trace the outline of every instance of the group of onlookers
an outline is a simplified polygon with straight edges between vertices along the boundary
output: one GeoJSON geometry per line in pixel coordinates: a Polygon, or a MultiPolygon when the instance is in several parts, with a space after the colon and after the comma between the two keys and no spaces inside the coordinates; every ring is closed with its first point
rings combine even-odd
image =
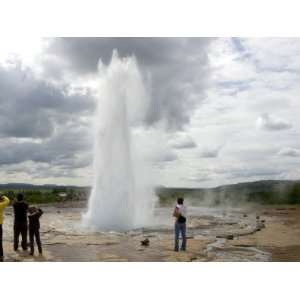
{"type": "MultiPolygon", "coordinates": [[[[40,226],[39,219],[43,213],[41,209],[34,207],[29,207],[24,198],[23,194],[17,194],[17,200],[13,203],[14,215],[14,250],[18,252],[19,240],[20,234],[22,239],[21,244],[22,249],[26,251],[28,247],[27,238],[29,228],[30,255],[34,255],[34,238],[37,244],[39,253],[42,254],[42,248],[39,230],[40,226]]],[[[176,218],[175,225],[175,245],[174,250],[179,252],[179,237],[181,234],[182,240],[182,244],[180,250],[185,251],[186,249],[186,221],[187,213],[186,208],[183,203],[185,199],[181,198],[177,198],[177,204],[172,215],[176,218]]],[[[4,209],[9,205],[10,201],[8,197],[2,195],[0,198],[0,261],[3,261],[3,247],[2,243],[3,237],[3,231],[2,227],[4,216],[4,209]]]]}
{"type": "MultiPolygon", "coordinates": [[[[13,245],[15,251],[18,251],[20,234],[21,236],[21,246],[24,251],[27,251],[28,247],[27,237],[29,232],[29,242],[30,249],[29,254],[33,256],[34,254],[34,240],[36,241],[38,248],[39,253],[42,254],[42,248],[39,231],[40,225],[39,219],[44,212],[39,208],[34,207],[30,207],[24,199],[23,194],[18,194],[16,200],[13,204],[14,216],[14,225],[13,229],[14,233],[14,240],[13,245]]],[[[3,244],[3,228],[2,228],[4,217],[4,211],[6,207],[10,204],[10,199],[6,196],[2,195],[0,198],[0,261],[4,261],[3,244]]]]}

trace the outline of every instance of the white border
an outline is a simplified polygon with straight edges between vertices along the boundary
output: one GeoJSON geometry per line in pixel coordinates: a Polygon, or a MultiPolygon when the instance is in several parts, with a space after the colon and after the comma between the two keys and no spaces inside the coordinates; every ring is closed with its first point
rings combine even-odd
{"type": "Polygon", "coordinates": [[[287,36],[291,37],[300,35],[299,16],[299,1],[292,0],[278,1],[266,1],[256,0],[248,1],[228,0],[224,1],[218,0],[200,1],[184,0],[147,0],[111,0],[107,1],[85,0],[76,1],[58,0],[46,1],[28,0],[24,1],[11,0],[9,1],[1,2],[0,9],[1,34],[25,35],[32,34],[36,36],[249,36],[287,36]]]}
{"type": "Polygon", "coordinates": [[[48,300],[59,299],[125,299],[123,298],[148,300],[159,299],[232,299],[242,299],[246,300],[261,299],[295,299],[298,294],[298,285],[299,263],[36,263],[7,263],[0,266],[1,294],[1,299],[18,298],[18,297],[48,300]]]}
{"type": "MultiPolygon", "coordinates": [[[[37,263],[6,263],[0,265],[1,299],[17,298],[62,299],[140,299],[218,299],[295,299],[298,295],[299,263],[198,263],[194,264],[180,263],[37,263]]],[[[140,1],[135,0],[117,1],[64,1],[60,0],[38,1],[29,0],[23,1],[9,0],[0,4],[0,35],[67,36],[290,36],[300,36],[299,5],[297,1],[257,1],[212,0],[208,2],[187,0],[183,1],[168,1],[164,0],[140,1]]]]}

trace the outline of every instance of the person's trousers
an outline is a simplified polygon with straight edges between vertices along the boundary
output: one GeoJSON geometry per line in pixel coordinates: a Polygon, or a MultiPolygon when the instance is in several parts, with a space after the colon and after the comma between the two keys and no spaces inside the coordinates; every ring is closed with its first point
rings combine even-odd
{"type": "Polygon", "coordinates": [[[41,254],[42,252],[42,247],[40,237],[40,233],[38,228],[29,228],[30,247],[30,254],[33,255],[34,253],[34,238],[37,244],[39,253],[41,254]]]}
{"type": "Polygon", "coordinates": [[[22,240],[21,245],[23,250],[27,250],[27,234],[28,228],[27,223],[15,223],[14,226],[14,250],[16,251],[18,250],[19,242],[19,237],[21,234],[22,240]]]}
{"type": "Polygon", "coordinates": [[[184,251],[186,250],[186,223],[181,223],[175,222],[175,249],[173,250],[178,251],[179,249],[179,237],[181,234],[182,240],[181,250],[184,251]]]}
{"type": "Polygon", "coordinates": [[[4,256],[3,251],[3,233],[2,224],[0,224],[0,259],[3,259],[3,254],[4,256]]]}

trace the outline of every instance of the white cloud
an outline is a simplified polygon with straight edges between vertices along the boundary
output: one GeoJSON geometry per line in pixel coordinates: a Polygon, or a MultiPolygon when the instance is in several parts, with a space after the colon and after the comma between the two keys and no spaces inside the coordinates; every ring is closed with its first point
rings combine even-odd
{"type": "Polygon", "coordinates": [[[280,72],[284,70],[299,71],[300,65],[300,55],[299,51],[300,45],[300,38],[250,38],[248,39],[243,39],[242,41],[244,46],[251,57],[259,69],[266,69],[280,72]]]}
{"type": "Polygon", "coordinates": [[[171,142],[171,147],[175,148],[176,149],[185,149],[196,148],[197,146],[197,145],[193,139],[193,138],[187,135],[183,134],[184,135],[180,134],[182,135],[177,135],[171,142]]]}
{"type": "Polygon", "coordinates": [[[156,156],[156,161],[160,163],[171,162],[172,162],[178,159],[178,157],[176,153],[172,152],[161,153],[157,158],[156,156]]]}
{"type": "Polygon", "coordinates": [[[289,121],[285,120],[284,119],[269,115],[270,114],[263,114],[258,118],[256,123],[258,128],[263,129],[274,131],[279,130],[284,130],[289,129],[293,126],[292,125],[289,121]]]}
{"type": "Polygon", "coordinates": [[[57,183],[88,184],[87,175],[91,172],[92,144],[86,137],[92,133],[91,120],[94,109],[90,96],[95,97],[99,81],[96,72],[96,64],[100,56],[108,64],[112,46],[117,45],[121,55],[135,54],[146,78],[152,78],[152,89],[153,105],[146,128],[139,128],[138,136],[133,136],[134,147],[140,147],[148,160],[153,162],[157,183],[169,186],[213,186],[243,181],[266,179],[299,179],[300,123],[299,113],[300,109],[300,39],[240,39],[220,38],[212,41],[197,39],[152,39],[150,43],[147,39],[109,39],[105,40],[89,39],[84,44],[80,39],[48,41],[48,49],[32,46],[37,49],[30,53],[31,41],[23,49],[18,42],[15,48],[22,54],[18,57],[30,72],[26,74],[25,68],[13,71],[11,63],[10,70],[0,67],[1,105],[2,116],[0,121],[1,151],[0,160],[2,164],[0,174],[3,181],[28,181],[38,183],[57,183]],[[262,130],[254,130],[255,120],[257,127],[262,130]]]}
{"type": "Polygon", "coordinates": [[[200,157],[205,158],[214,158],[218,157],[219,153],[221,149],[221,147],[217,147],[219,148],[202,149],[199,154],[200,157]]]}
{"type": "Polygon", "coordinates": [[[291,148],[289,147],[285,147],[287,148],[282,148],[278,153],[279,156],[298,157],[300,156],[300,149],[291,148]]]}

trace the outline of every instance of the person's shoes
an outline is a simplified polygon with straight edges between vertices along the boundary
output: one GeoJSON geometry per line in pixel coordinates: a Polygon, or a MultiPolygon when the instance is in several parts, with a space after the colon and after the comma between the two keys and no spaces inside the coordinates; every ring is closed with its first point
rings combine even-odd
{"type": "Polygon", "coordinates": [[[30,252],[29,255],[32,256],[35,254],[32,252],[30,252]]]}
{"type": "Polygon", "coordinates": [[[178,249],[174,249],[175,252],[179,252],[179,250],[178,249]]]}
{"type": "Polygon", "coordinates": [[[2,255],[0,258],[0,262],[4,262],[4,257],[2,255]]]}

